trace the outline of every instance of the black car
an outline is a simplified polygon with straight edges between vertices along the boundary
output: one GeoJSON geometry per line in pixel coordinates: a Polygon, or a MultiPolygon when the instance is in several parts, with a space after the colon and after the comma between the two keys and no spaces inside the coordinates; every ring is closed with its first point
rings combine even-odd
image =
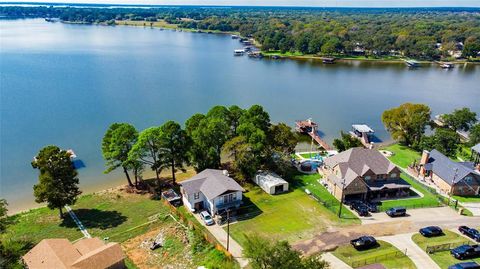
{"type": "Polygon", "coordinates": [[[455,264],[448,267],[448,269],[480,269],[480,265],[478,263],[471,261],[473,262],[464,262],[455,264]]]}
{"type": "Polygon", "coordinates": [[[425,227],[419,230],[419,233],[425,237],[431,237],[438,236],[443,234],[443,232],[441,228],[437,226],[427,226],[429,227],[425,227]]]}
{"type": "Polygon", "coordinates": [[[480,246],[478,245],[463,245],[456,248],[455,248],[450,251],[453,257],[454,257],[461,260],[480,257],[480,246]]]}
{"type": "Polygon", "coordinates": [[[368,208],[363,202],[359,201],[352,201],[350,205],[350,208],[354,210],[358,213],[359,216],[367,216],[369,215],[369,211],[368,208]]]}
{"type": "Polygon", "coordinates": [[[372,202],[367,202],[366,205],[368,207],[368,211],[372,213],[374,213],[378,212],[378,205],[380,204],[372,202]]]}
{"type": "Polygon", "coordinates": [[[350,241],[351,245],[356,249],[358,250],[363,249],[369,249],[376,246],[378,244],[375,238],[371,236],[362,236],[358,238],[350,241]]]}
{"type": "Polygon", "coordinates": [[[473,228],[470,228],[466,226],[460,226],[458,229],[461,233],[465,235],[478,242],[480,242],[480,232],[477,230],[473,228]]]}
{"type": "Polygon", "coordinates": [[[404,216],[406,215],[406,208],[402,207],[394,207],[396,208],[391,208],[386,211],[386,214],[391,217],[395,217],[404,216]]]}

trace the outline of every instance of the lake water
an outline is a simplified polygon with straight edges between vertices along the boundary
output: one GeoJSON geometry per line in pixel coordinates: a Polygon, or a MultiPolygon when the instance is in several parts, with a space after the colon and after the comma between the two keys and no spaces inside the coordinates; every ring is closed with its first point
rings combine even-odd
{"type": "Polygon", "coordinates": [[[327,65],[310,61],[276,60],[254,60],[247,57],[233,57],[233,50],[239,48],[239,42],[226,35],[189,33],[139,27],[71,25],[45,22],[41,20],[2,20],[0,29],[1,151],[0,157],[1,181],[0,196],[9,200],[11,210],[23,209],[33,204],[32,187],[37,180],[37,172],[31,168],[30,162],[39,149],[50,144],[73,149],[86,166],[78,171],[82,190],[87,192],[117,185],[125,181],[121,173],[103,174],[104,166],[100,150],[101,140],[106,129],[112,122],[129,122],[141,129],[172,119],[182,123],[194,113],[204,113],[214,105],[237,105],[247,107],[253,104],[262,104],[275,122],[283,121],[293,126],[294,120],[312,117],[319,125],[327,140],[331,141],[342,130],[349,130],[352,123],[367,123],[375,130],[378,138],[385,141],[389,139],[379,118],[385,109],[407,102],[427,103],[435,113],[449,112],[455,108],[466,106],[480,114],[480,66],[462,65],[450,70],[443,70],[435,66],[410,70],[402,64],[387,64],[352,62],[327,65]]]}

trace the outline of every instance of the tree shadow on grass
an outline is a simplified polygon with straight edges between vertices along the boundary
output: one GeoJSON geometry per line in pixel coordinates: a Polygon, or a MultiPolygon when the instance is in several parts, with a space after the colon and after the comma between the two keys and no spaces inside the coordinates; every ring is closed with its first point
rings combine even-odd
{"type": "MultiPolygon", "coordinates": [[[[75,209],[73,211],[86,229],[93,228],[97,228],[103,230],[116,227],[120,225],[126,221],[128,218],[117,211],[106,211],[95,209],[75,209]]],[[[77,225],[69,215],[64,218],[60,226],[65,227],[72,228],[77,227],[77,225]]]]}

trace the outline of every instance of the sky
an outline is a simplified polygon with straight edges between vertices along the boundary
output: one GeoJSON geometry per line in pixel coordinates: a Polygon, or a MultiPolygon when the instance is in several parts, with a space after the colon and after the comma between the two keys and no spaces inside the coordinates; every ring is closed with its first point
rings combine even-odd
{"type": "Polygon", "coordinates": [[[253,6],[303,6],[326,7],[480,7],[480,0],[0,0],[0,4],[7,2],[27,2],[50,3],[83,3],[110,4],[159,5],[202,5],[253,6]]]}

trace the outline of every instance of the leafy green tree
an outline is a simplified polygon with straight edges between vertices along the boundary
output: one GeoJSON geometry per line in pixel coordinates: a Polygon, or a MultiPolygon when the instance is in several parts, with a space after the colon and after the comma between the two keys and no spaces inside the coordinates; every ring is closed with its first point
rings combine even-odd
{"type": "Polygon", "coordinates": [[[237,133],[237,129],[240,123],[240,119],[243,115],[245,111],[239,107],[235,105],[229,107],[229,123],[231,127],[232,131],[232,136],[236,134],[237,133]]]}
{"type": "Polygon", "coordinates": [[[410,146],[419,142],[425,131],[426,126],[430,122],[431,112],[429,107],[423,104],[404,103],[398,107],[384,111],[382,115],[382,121],[386,128],[394,139],[410,146]]]}
{"type": "Polygon", "coordinates": [[[7,214],[8,210],[7,208],[8,204],[6,200],[4,199],[0,199],[0,233],[2,233],[5,231],[7,224],[7,214]]]}
{"type": "Polygon", "coordinates": [[[63,218],[63,213],[62,208],[66,205],[72,205],[76,202],[77,198],[81,193],[78,186],[79,180],[77,176],[77,172],[71,160],[71,153],[52,145],[41,149],[33,162],[31,163],[33,168],[40,171],[38,184],[34,185],[34,191],[35,201],[38,203],[46,202],[49,209],[59,208],[60,217],[63,218]]]}
{"type": "Polygon", "coordinates": [[[464,47],[462,52],[463,56],[468,57],[476,57],[480,51],[480,36],[471,36],[466,39],[464,47]]]}
{"type": "Polygon", "coordinates": [[[333,144],[336,149],[340,152],[345,151],[351,148],[357,147],[361,147],[363,146],[360,140],[345,132],[341,131],[340,134],[340,138],[338,138],[334,139],[333,144]]]}
{"type": "Polygon", "coordinates": [[[268,144],[270,151],[276,154],[280,155],[284,157],[289,157],[295,152],[295,148],[298,142],[298,138],[289,126],[283,123],[279,123],[275,125],[271,125],[270,129],[267,135],[268,144]]]}
{"type": "Polygon", "coordinates": [[[160,181],[160,173],[163,167],[161,152],[162,142],[162,132],[161,127],[151,127],[142,131],[138,136],[136,143],[132,147],[128,154],[128,161],[133,163],[140,162],[144,164],[149,166],[155,172],[157,181],[160,181]]]}
{"type": "Polygon", "coordinates": [[[131,125],[127,123],[113,123],[106,132],[103,139],[102,144],[102,152],[103,156],[106,161],[106,168],[105,173],[109,173],[117,168],[121,167],[126,176],[129,186],[133,186],[128,170],[132,166],[128,159],[128,155],[133,146],[136,142],[138,135],[137,129],[131,125]]]}
{"type": "Polygon", "coordinates": [[[468,108],[461,108],[463,109],[458,109],[454,110],[451,114],[446,114],[442,116],[442,118],[447,126],[450,126],[454,131],[461,130],[468,131],[471,127],[471,126],[477,122],[476,113],[472,111],[468,108]]]}
{"type": "Polygon", "coordinates": [[[246,242],[244,250],[244,256],[250,260],[250,264],[253,269],[318,269],[327,268],[328,264],[317,257],[313,256],[304,258],[299,251],[293,249],[287,241],[279,241],[273,242],[261,237],[255,235],[251,236],[246,236],[246,242]]]}
{"type": "Polygon", "coordinates": [[[268,113],[264,110],[262,106],[258,105],[253,105],[247,110],[245,112],[240,118],[239,122],[240,126],[242,124],[250,123],[256,128],[260,129],[266,133],[268,130],[270,126],[270,117],[268,113]]]}
{"type": "Polygon", "coordinates": [[[2,238],[0,242],[0,268],[9,269],[20,269],[24,268],[24,267],[21,261],[21,257],[33,247],[32,243],[23,239],[19,240],[15,240],[11,238],[2,238]]]}
{"type": "Polygon", "coordinates": [[[259,159],[254,155],[252,147],[246,140],[245,136],[238,136],[229,140],[223,145],[222,150],[229,159],[233,159],[232,166],[234,173],[238,179],[245,180],[251,178],[255,173],[259,169],[260,165],[259,159]]]}
{"type": "Polygon", "coordinates": [[[420,142],[421,149],[431,150],[436,149],[441,152],[447,156],[452,157],[456,157],[457,152],[459,148],[460,142],[460,138],[458,134],[454,131],[450,129],[444,128],[437,128],[432,136],[423,136],[420,142]]]}
{"type": "Polygon", "coordinates": [[[165,166],[169,166],[171,168],[172,176],[173,183],[175,184],[176,180],[175,173],[177,169],[185,171],[184,165],[189,163],[188,157],[187,153],[190,145],[189,139],[186,133],[179,124],[173,121],[168,121],[160,127],[161,129],[161,147],[160,151],[161,161],[165,166]]]}
{"type": "Polygon", "coordinates": [[[471,129],[470,128],[469,142],[472,146],[477,144],[480,143],[480,123],[476,123],[478,124],[473,125],[471,129]]]}

